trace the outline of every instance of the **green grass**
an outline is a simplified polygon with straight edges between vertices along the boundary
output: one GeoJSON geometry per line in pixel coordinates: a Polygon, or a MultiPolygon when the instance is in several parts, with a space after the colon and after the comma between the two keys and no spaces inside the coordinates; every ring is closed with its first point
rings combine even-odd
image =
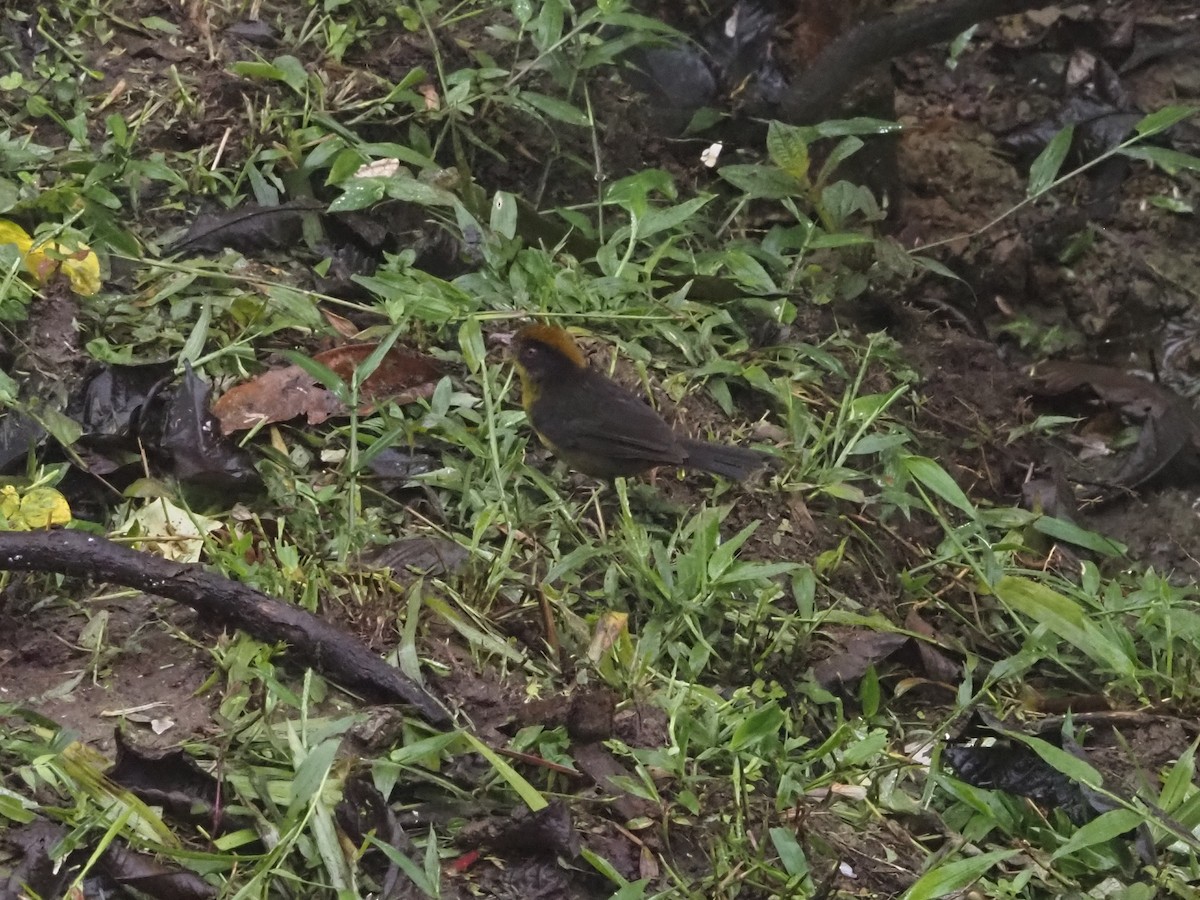
{"type": "MultiPolygon", "coordinates": [[[[1049,765],[1111,797],[1116,808],[1082,829],[1017,797],[965,785],[939,764],[946,734],[973,711],[1013,712],[1025,690],[1104,693],[1119,705],[1195,713],[1199,632],[1194,587],[1134,566],[1113,543],[1070,524],[965,495],[940,463],[921,415],[920,385],[894,340],[817,324],[829,302],[941,265],[876,243],[877,201],[828,167],[809,171],[814,147],[841,159],[891,125],[862,119],[803,130],[773,123],[764,156],[699,187],[656,168],[595,182],[604,165],[596,106],[612,60],[628,46],[663,34],[622,4],[350,3],[263,8],[283,37],[277,54],[242,48],[210,74],[166,61],[107,106],[117,75],[99,76],[127,31],[163,39],[177,26],[159,19],[126,20],[116,4],[63,1],[34,13],[4,13],[47,43],[31,61],[5,36],[0,51],[15,64],[0,93],[0,213],[41,239],[85,241],[102,259],[104,288],[77,301],[84,347],[99,362],[187,361],[222,385],[247,378],[284,352],[335,337],[320,309],[371,317],[365,340],[402,340],[435,355],[448,369],[429,399],[318,425],[269,426],[249,440],[265,489],[237,510],[161,480],[140,485],[224,526],[204,539],[204,561],[236,579],[356,627],[413,677],[459,676],[517,696],[548,697],[597,683],[615,691],[624,710],[663,718],[661,746],[609,741],[629,794],[662,805],[659,817],[620,825],[645,838],[648,879],[628,881],[593,848],[571,863],[599,897],[859,896],[870,875],[912,900],[971,889],[986,897],[1126,896],[1191,896],[1200,814],[1192,747],[1133,795],[1044,741],[1032,747],[1049,765]],[[660,473],[661,489],[630,483],[602,493],[542,458],[517,406],[511,368],[486,338],[537,315],[587,331],[600,358],[732,441],[764,436],[779,470],[742,488],[660,473]],[[363,284],[370,301],[335,301],[306,287],[324,252],[317,233],[291,251],[169,259],[162,254],[203,201],[218,208],[318,196],[346,213],[401,199],[482,254],[478,268],[447,281],[412,268],[412,252],[391,253],[363,284]],[[963,667],[957,683],[924,683],[912,665],[880,659],[843,691],[817,684],[810,669],[850,634],[909,632],[909,611],[936,625],[937,644],[963,667]],[[357,567],[357,552],[411,535],[450,540],[467,552],[461,572],[406,580],[357,567]],[[369,475],[371,458],[387,447],[419,450],[434,461],[401,492],[382,491],[369,475]],[[589,187],[548,205],[552,239],[530,237],[514,195],[573,181],[589,187]],[[423,48],[398,78],[370,65],[399,33],[423,48]],[[497,181],[522,140],[552,165],[514,182],[497,181]],[[1137,824],[1149,829],[1157,864],[1139,864],[1123,834],[1137,824]],[[1046,566],[1056,539],[1093,553],[1075,568],[1046,566]],[[362,163],[394,157],[406,168],[388,178],[354,178],[362,163]],[[164,137],[202,122],[228,123],[183,148],[164,137]],[[935,525],[936,543],[919,547],[902,537],[908,521],[935,525]],[[760,341],[764,321],[804,339],[760,341]],[[708,863],[689,866],[678,848],[693,848],[708,863]]],[[[105,762],[16,702],[0,706],[0,832],[43,817],[68,829],[54,857],[82,848],[78,884],[113,841],[198,871],[223,897],[368,896],[386,859],[424,896],[454,896],[476,876],[446,867],[467,849],[454,841],[471,818],[563,797],[581,819],[613,835],[616,816],[553,771],[496,754],[488,741],[572,767],[572,746],[561,724],[477,735],[467,715],[445,733],[404,718],[387,744],[359,754],[345,737],[369,718],[356,699],[281,664],[278,649],[229,635],[211,644],[214,736],[189,738],[182,748],[222,781],[231,830],[218,835],[166,815],[105,781],[105,762]],[[337,820],[338,803],[361,776],[403,817],[439,803],[451,812],[392,846],[380,829],[353,841],[337,820]]],[[[4,275],[0,317],[18,335],[38,289],[10,247],[0,249],[4,275]]],[[[1030,202],[1062,184],[1060,142],[1035,166],[1030,202]]],[[[84,644],[99,680],[118,664],[97,621],[84,644]]],[[[93,528],[118,530],[150,502],[133,495],[93,528]]],[[[55,484],[66,468],[31,469],[18,490],[55,484]]],[[[1150,136],[1185,113],[1167,110],[1141,127],[1150,136]]],[[[244,11],[215,3],[205,14],[227,24],[244,11]]]]}

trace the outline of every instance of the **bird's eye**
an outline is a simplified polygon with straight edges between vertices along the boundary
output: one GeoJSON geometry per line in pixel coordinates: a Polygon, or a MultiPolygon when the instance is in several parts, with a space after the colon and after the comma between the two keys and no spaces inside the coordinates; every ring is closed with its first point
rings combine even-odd
{"type": "Polygon", "coordinates": [[[522,361],[527,361],[535,360],[539,355],[538,348],[534,345],[528,345],[523,347],[519,354],[522,361]]]}

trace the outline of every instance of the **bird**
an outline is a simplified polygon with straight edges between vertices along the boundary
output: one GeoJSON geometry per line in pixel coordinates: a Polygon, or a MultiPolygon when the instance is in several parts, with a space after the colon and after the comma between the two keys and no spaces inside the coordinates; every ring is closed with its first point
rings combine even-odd
{"type": "Polygon", "coordinates": [[[732,480],[742,480],[774,458],[754,449],[695,440],[678,433],[645,401],[588,364],[577,344],[563,328],[537,323],[520,329],[513,340],[515,364],[521,381],[521,401],[533,430],[551,451],[573,469],[593,477],[609,480],[635,475],[663,465],[700,470],[732,480]]]}

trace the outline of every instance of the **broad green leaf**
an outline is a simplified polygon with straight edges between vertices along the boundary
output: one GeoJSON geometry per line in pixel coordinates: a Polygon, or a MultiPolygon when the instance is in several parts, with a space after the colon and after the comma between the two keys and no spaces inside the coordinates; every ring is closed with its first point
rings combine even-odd
{"type": "Polygon", "coordinates": [[[776,167],[757,164],[724,165],[719,171],[721,177],[740,190],[750,199],[783,199],[796,196],[802,196],[806,190],[806,184],[776,167]]]}
{"type": "Polygon", "coordinates": [[[948,896],[969,886],[978,880],[996,864],[1016,854],[1016,850],[998,850],[976,856],[944,863],[927,872],[902,895],[902,900],[931,900],[948,896]]]}
{"type": "Polygon", "coordinates": [[[790,176],[800,181],[807,181],[810,163],[808,143],[804,136],[805,129],[777,121],[770,121],[767,138],[767,151],[772,162],[790,176]]]}
{"type": "Polygon", "coordinates": [[[1166,130],[1179,122],[1196,114],[1199,109],[1195,107],[1179,106],[1168,106],[1147,115],[1135,125],[1135,130],[1139,136],[1148,136],[1166,130]]]}
{"type": "Polygon", "coordinates": [[[532,812],[536,812],[547,807],[549,802],[538,791],[491,748],[470,732],[461,732],[471,747],[488,761],[496,771],[521,798],[532,812]]]}
{"type": "Polygon", "coordinates": [[[329,207],[329,212],[347,212],[362,209],[373,205],[382,200],[385,194],[385,186],[384,179],[378,178],[350,178],[342,184],[343,193],[332,202],[329,207]]]}
{"type": "Polygon", "coordinates": [[[1074,781],[1093,788],[1100,788],[1103,784],[1103,777],[1100,772],[1084,760],[1070,752],[1043,739],[1013,731],[1004,731],[1005,735],[1026,745],[1049,765],[1056,770],[1074,781]]]}
{"type": "Polygon", "coordinates": [[[568,102],[533,91],[524,90],[519,93],[519,99],[540,112],[552,118],[570,125],[582,127],[589,127],[591,123],[587,115],[582,111],[568,102]]]}
{"type": "Polygon", "coordinates": [[[406,175],[398,175],[384,179],[386,196],[390,198],[430,206],[452,207],[458,202],[457,198],[452,192],[421,181],[406,175]]]}
{"type": "Polygon", "coordinates": [[[759,743],[765,739],[777,737],[785,719],[783,712],[775,702],[770,702],[761,707],[740,722],[734,731],[730,741],[730,751],[736,752],[759,743]]]}
{"type": "Polygon", "coordinates": [[[1200,171],[1200,158],[1168,148],[1140,144],[1119,150],[1123,155],[1151,162],[1159,166],[1170,175],[1174,175],[1181,171],[1200,171]]]}
{"type": "Polygon", "coordinates": [[[516,197],[511,193],[504,191],[497,191],[493,197],[489,224],[493,232],[509,240],[513,239],[516,233],[518,217],[518,205],[516,197]]]}
{"type": "Polygon", "coordinates": [[[773,844],[780,857],[780,861],[788,875],[793,877],[804,876],[809,873],[809,865],[803,850],[791,828],[771,827],[769,833],[773,844]]]}
{"type": "Polygon", "coordinates": [[[902,465],[912,477],[943,500],[951,504],[971,516],[976,515],[976,510],[959,486],[939,464],[930,458],[918,456],[907,456],[902,458],[902,465]]]}
{"type": "MultiPolygon", "coordinates": [[[[1195,772],[1195,755],[1198,741],[1194,741],[1170,769],[1164,782],[1158,803],[1170,814],[1180,807],[1195,789],[1193,785],[1195,772]]],[[[1183,823],[1188,829],[1195,826],[1191,823],[1183,823]]]]}
{"type": "Polygon", "coordinates": [[[1122,555],[1127,549],[1123,544],[1091,531],[1082,528],[1069,521],[1046,516],[1037,519],[1032,525],[1035,530],[1052,538],[1086,548],[1102,555],[1112,557],[1122,555]]]}
{"type": "Polygon", "coordinates": [[[1056,134],[1031,165],[1027,196],[1034,197],[1046,191],[1055,180],[1070,149],[1074,135],[1074,126],[1067,126],[1056,134]]]}
{"type": "Polygon", "coordinates": [[[1136,672],[1135,663],[1120,645],[1109,638],[1087,615],[1082,607],[1072,599],[1046,586],[1018,576],[1005,576],[998,581],[994,589],[996,595],[1005,605],[1047,627],[1062,639],[1090,657],[1120,675],[1131,676],[1136,672]]]}
{"type": "Polygon", "coordinates": [[[1068,840],[1053,853],[1051,859],[1056,860],[1096,844],[1103,843],[1120,836],[1136,828],[1145,821],[1144,817],[1136,811],[1122,808],[1112,810],[1103,814],[1079,828],[1068,840]]]}
{"type": "Polygon", "coordinates": [[[289,808],[293,810],[311,801],[325,782],[338,751],[340,739],[329,739],[310,750],[299,766],[291,783],[289,808]]]}
{"type": "Polygon", "coordinates": [[[693,198],[681,204],[661,209],[649,209],[638,222],[637,235],[642,240],[661,231],[673,229],[693,218],[698,211],[713,199],[713,195],[707,195],[693,198]]]}

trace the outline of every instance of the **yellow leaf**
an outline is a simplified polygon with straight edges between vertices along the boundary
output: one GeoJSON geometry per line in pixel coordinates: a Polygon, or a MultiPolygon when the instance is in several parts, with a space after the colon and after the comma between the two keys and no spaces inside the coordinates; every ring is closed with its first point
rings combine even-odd
{"type": "Polygon", "coordinates": [[[61,268],[74,292],[87,297],[98,292],[101,286],[99,260],[87,245],[81,244],[74,250],[69,250],[61,244],[54,242],[46,242],[29,251],[25,260],[26,268],[40,284],[44,284],[61,268]]]}
{"type": "Polygon", "coordinates": [[[15,245],[23,258],[27,255],[32,246],[32,238],[18,225],[8,220],[0,219],[0,245],[9,244],[15,245]]]}
{"type": "Polygon", "coordinates": [[[62,494],[53,488],[44,487],[31,490],[22,498],[20,506],[20,516],[30,529],[43,529],[68,523],[71,519],[71,513],[68,502],[62,494]]]}
{"type": "Polygon", "coordinates": [[[44,284],[60,269],[66,276],[73,291],[82,295],[89,296],[99,291],[101,285],[99,260],[86,244],[79,244],[72,249],[56,242],[47,241],[34,245],[34,241],[24,229],[11,221],[0,219],[0,245],[9,244],[16,246],[23,259],[25,268],[39,284],[44,284]]]}
{"type": "Polygon", "coordinates": [[[595,627],[587,653],[588,658],[594,663],[599,662],[628,631],[628,613],[613,611],[606,611],[601,616],[595,627]]]}
{"type": "Polygon", "coordinates": [[[20,509],[20,497],[16,489],[11,485],[4,485],[0,490],[0,515],[11,524],[14,519],[18,514],[20,509]]]}

